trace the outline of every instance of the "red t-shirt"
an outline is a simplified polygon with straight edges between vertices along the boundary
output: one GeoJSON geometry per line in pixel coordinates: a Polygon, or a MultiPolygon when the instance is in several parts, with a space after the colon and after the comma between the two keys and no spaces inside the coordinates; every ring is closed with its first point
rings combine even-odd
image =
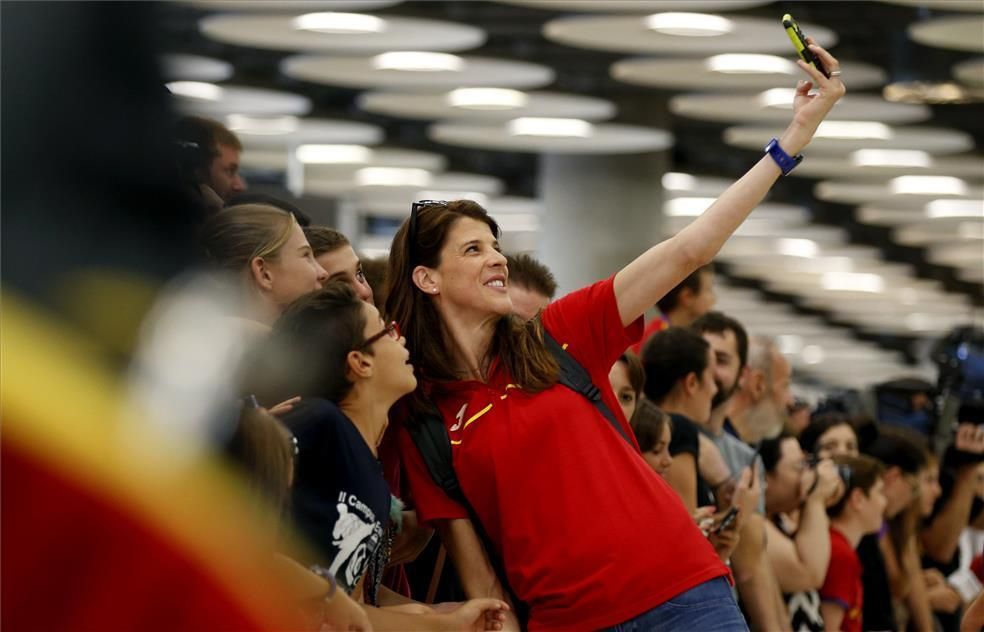
{"type": "Polygon", "coordinates": [[[641,355],[642,349],[651,337],[655,334],[666,329],[670,326],[668,321],[664,316],[660,315],[647,323],[640,339],[629,348],[637,355],[641,355]]]}
{"type": "MultiPolygon", "coordinates": [[[[503,560],[511,587],[531,608],[530,629],[596,629],[612,626],[640,614],[711,578],[727,575],[727,570],[687,513],[677,494],[641,459],[637,444],[629,445],[586,398],[559,384],[535,395],[513,388],[507,371],[494,362],[487,384],[471,381],[436,387],[431,397],[443,413],[451,437],[454,465],[462,488],[503,560]]],[[[575,292],[549,305],[542,316],[546,328],[589,372],[629,437],[633,436],[609,387],[608,372],[615,360],[642,329],[641,319],[626,329],[621,325],[611,278],[575,292]]],[[[410,436],[403,430],[401,437],[406,472],[420,519],[428,521],[469,517],[465,509],[451,500],[433,482],[410,436]]]]}
{"type": "Polygon", "coordinates": [[[844,609],[844,617],[841,624],[841,630],[845,632],[862,632],[862,608],[863,600],[862,567],[856,551],[842,534],[835,527],[829,528],[831,544],[831,556],[825,581],[819,592],[821,599],[836,604],[844,609]]]}

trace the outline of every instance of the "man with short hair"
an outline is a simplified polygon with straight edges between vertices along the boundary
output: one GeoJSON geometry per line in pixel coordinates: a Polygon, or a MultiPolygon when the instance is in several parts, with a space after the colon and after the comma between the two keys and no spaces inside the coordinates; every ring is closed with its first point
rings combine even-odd
{"type": "Polygon", "coordinates": [[[699,444],[698,426],[706,424],[710,416],[712,401],[717,391],[714,376],[714,357],[709,344],[698,334],[688,328],[674,327],[657,333],[646,346],[641,357],[647,377],[644,389],[646,396],[671,417],[672,425],[670,452],[674,459],[664,475],[668,483],[678,492],[689,512],[693,513],[699,505],[714,504],[709,488],[698,474],[699,444]]]}
{"type": "Polygon", "coordinates": [[[190,162],[196,183],[207,185],[224,203],[234,196],[246,190],[246,184],[239,172],[240,164],[240,156],[243,150],[242,143],[235,134],[218,121],[202,117],[186,116],[179,120],[176,127],[177,139],[183,156],[191,156],[186,162],[190,162]]]}
{"type": "Polygon", "coordinates": [[[553,274],[546,266],[536,259],[526,254],[507,255],[508,280],[507,289],[513,305],[513,312],[525,320],[530,320],[550,303],[557,291],[557,284],[553,274]]]}
{"type": "Polygon", "coordinates": [[[648,322],[641,338],[632,348],[638,355],[652,335],[669,327],[688,327],[695,320],[712,309],[717,301],[714,289],[714,273],[713,264],[707,264],[697,269],[675,287],[669,291],[658,301],[656,306],[660,313],[657,317],[648,322]]]}
{"type": "MultiPolygon", "coordinates": [[[[695,320],[690,327],[707,341],[714,355],[714,377],[718,390],[712,403],[713,407],[707,423],[700,426],[701,431],[718,447],[730,470],[733,480],[737,480],[743,469],[755,463],[755,475],[760,478],[762,490],[767,488],[764,483],[765,471],[761,459],[755,456],[755,450],[746,443],[724,431],[731,406],[732,397],[740,388],[746,369],[748,354],[748,336],[743,326],[736,320],[716,311],[710,311],[695,320]]],[[[747,517],[743,524],[738,545],[731,558],[737,588],[751,625],[757,629],[767,630],[784,628],[788,617],[776,598],[778,583],[767,556],[764,496],[755,514],[747,517]]]]}

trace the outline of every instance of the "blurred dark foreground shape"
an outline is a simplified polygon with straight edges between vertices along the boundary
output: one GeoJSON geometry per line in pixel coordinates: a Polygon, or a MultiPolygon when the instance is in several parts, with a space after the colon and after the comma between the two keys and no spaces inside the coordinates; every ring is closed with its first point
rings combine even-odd
{"type": "Polygon", "coordinates": [[[158,286],[190,263],[195,209],[184,203],[177,185],[166,94],[156,66],[151,27],[156,6],[146,3],[100,3],[6,2],[0,5],[2,29],[2,399],[2,628],[12,630],[165,630],[297,628],[275,605],[280,596],[267,583],[271,536],[250,530],[248,502],[234,478],[208,453],[174,463],[163,447],[151,464],[142,456],[154,451],[139,421],[126,409],[122,379],[142,317],[152,303],[158,286]]]}

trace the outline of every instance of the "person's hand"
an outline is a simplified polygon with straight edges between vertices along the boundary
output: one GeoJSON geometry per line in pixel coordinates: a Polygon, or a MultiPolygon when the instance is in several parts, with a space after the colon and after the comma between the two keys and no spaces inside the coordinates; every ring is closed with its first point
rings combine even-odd
{"type": "Polygon", "coordinates": [[[301,396],[295,396],[268,409],[268,411],[271,415],[278,416],[284,415],[292,410],[295,404],[301,401],[301,396]]]}
{"type": "Polygon", "coordinates": [[[762,491],[760,477],[757,475],[758,459],[750,466],[745,468],[742,472],[737,484],[734,496],[734,505],[739,508],[739,515],[736,521],[739,530],[745,516],[749,516],[757,510],[759,505],[762,491]]]}
{"type": "Polygon", "coordinates": [[[822,500],[825,506],[829,506],[835,503],[839,498],[843,492],[843,485],[837,467],[831,459],[822,459],[816,466],[814,475],[816,482],[810,496],[822,500]]]}
{"type": "Polygon", "coordinates": [[[715,506],[703,506],[697,508],[691,516],[695,523],[704,535],[706,537],[714,521],[713,517],[715,510],[715,506]]]}
{"type": "Polygon", "coordinates": [[[963,422],[959,424],[956,435],[954,445],[957,450],[973,454],[984,454],[984,426],[979,426],[975,424],[963,422]]]}
{"type": "Polygon", "coordinates": [[[827,78],[812,65],[798,58],[797,63],[809,76],[810,80],[800,81],[797,86],[793,104],[794,116],[792,124],[780,140],[780,146],[790,155],[798,154],[813,137],[819,125],[836,103],[846,93],[846,89],[840,77],[840,63],[829,53],[818,45],[811,37],[807,37],[807,43],[812,53],[820,58],[826,68],[832,73],[838,73],[827,78]],[[810,92],[815,87],[818,91],[812,96],[810,92]]]}
{"type": "Polygon", "coordinates": [[[932,588],[945,583],[945,578],[940,571],[934,568],[927,568],[922,570],[923,578],[927,589],[932,588]]]}
{"type": "Polygon", "coordinates": [[[373,628],[363,607],[342,591],[337,589],[335,593],[330,599],[325,600],[324,617],[319,632],[372,632],[373,628]]]}
{"type": "Polygon", "coordinates": [[[962,596],[951,586],[945,582],[928,589],[927,593],[931,607],[935,612],[954,613],[962,604],[962,596]]]}
{"type": "Polygon", "coordinates": [[[510,608],[504,601],[492,598],[480,598],[470,600],[459,605],[442,616],[447,625],[447,630],[464,630],[468,631],[503,630],[507,619],[507,613],[510,608]]]}
{"type": "MultiPolygon", "coordinates": [[[[722,561],[727,561],[739,543],[739,525],[741,521],[741,509],[735,519],[727,528],[715,533],[713,530],[709,533],[708,538],[719,557],[722,561]]],[[[726,512],[722,512],[715,517],[716,521],[720,521],[724,516],[726,512]]]]}

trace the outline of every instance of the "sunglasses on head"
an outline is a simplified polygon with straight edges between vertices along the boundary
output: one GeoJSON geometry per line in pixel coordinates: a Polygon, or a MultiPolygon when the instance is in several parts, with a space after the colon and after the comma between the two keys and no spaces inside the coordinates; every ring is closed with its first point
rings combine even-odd
{"type": "Polygon", "coordinates": [[[415,247],[417,236],[418,214],[420,209],[431,206],[445,206],[449,202],[442,200],[423,200],[412,203],[407,235],[408,253],[408,261],[412,270],[416,257],[415,247]]]}

